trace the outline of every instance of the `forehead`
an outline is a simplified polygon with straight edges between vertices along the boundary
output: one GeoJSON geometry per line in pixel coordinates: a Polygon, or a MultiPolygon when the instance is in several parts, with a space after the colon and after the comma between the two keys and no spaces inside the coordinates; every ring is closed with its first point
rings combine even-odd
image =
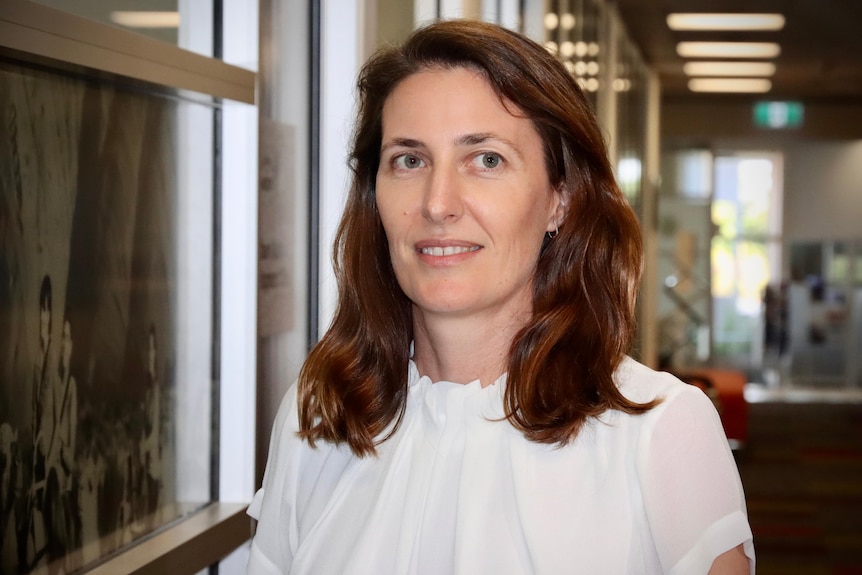
{"type": "Polygon", "coordinates": [[[460,129],[469,131],[480,128],[486,131],[492,128],[504,131],[510,130],[531,132],[538,138],[532,122],[516,104],[500,96],[482,71],[468,67],[444,68],[440,66],[424,69],[408,76],[396,85],[385,100],[382,112],[382,125],[384,134],[405,129],[424,129],[436,132],[458,125],[460,129]]]}

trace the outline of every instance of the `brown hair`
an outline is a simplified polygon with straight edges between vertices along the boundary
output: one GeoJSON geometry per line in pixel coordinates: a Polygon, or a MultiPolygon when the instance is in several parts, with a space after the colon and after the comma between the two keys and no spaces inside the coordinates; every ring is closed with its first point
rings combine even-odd
{"type": "Polygon", "coordinates": [[[300,434],[313,445],[315,440],[346,442],[358,456],[368,455],[398,428],[407,400],[409,347],[413,337],[412,308],[395,277],[375,198],[375,181],[380,158],[383,104],[395,87],[407,77],[426,69],[467,67],[481,72],[503,101],[512,103],[532,121],[542,139],[550,182],[566,196],[567,209],[557,235],[542,247],[534,280],[533,319],[515,336],[510,349],[505,399],[507,419],[531,441],[564,444],[575,437],[586,420],[611,408],[639,414],[655,405],[632,403],[619,392],[612,375],[629,347],[634,329],[635,302],[642,269],[642,248],[638,220],[615,181],[600,128],[585,95],[562,64],[537,43],[505,28],[477,21],[457,20],[434,23],[414,32],[402,46],[382,49],[365,64],[358,79],[359,109],[350,158],[353,178],[345,210],[335,240],[334,265],[339,287],[338,306],[331,326],[307,358],[298,379],[300,434]]]}

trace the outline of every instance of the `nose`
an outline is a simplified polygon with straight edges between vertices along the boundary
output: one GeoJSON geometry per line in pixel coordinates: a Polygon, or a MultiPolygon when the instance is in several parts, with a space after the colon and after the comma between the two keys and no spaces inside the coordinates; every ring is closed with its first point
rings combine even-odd
{"type": "Polygon", "coordinates": [[[423,215],[430,223],[445,223],[449,221],[456,221],[463,213],[463,203],[461,183],[456,170],[439,167],[433,170],[428,180],[423,200],[422,211],[423,215]]]}

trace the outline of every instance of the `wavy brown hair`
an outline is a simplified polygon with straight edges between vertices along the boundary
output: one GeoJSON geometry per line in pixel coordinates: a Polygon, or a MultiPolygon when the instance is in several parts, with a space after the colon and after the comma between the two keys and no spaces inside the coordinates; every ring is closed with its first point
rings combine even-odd
{"type": "Polygon", "coordinates": [[[343,216],[335,238],[334,263],[339,288],[337,308],[331,326],[311,352],[300,373],[298,387],[300,434],[313,445],[316,440],[345,443],[359,456],[369,455],[398,428],[406,406],[409,350],[413,335],[413,306],[399,286],[391,264],[386,236],[376,207],[375,182],[380,159],[383,103],[402,80],[423,70],[466,67],[481,72],[504,103],[511,103],[533,123],[543,142],[546,167],[552,184],[565,195],[567,208],[557,236],[544,242],[534,278],[533,317],[511,342],[505,398],[507,419],[531,441],[564,444],[573,439],[588,419],[610,409],[640,414],[655,405],[631,403],[618,390],[612,375],[630,346],[635,323],[635,303],[642,270],[642,246],[638,220],[616,182],[599,125],[584,93],[562,64],[536,42],[502,27],[476,21],[458,20],[434,23],[416,31],[401,46],[382,49],[365,64],[358,78],[359,107],[350,157],[353,178],[343,216]]]}

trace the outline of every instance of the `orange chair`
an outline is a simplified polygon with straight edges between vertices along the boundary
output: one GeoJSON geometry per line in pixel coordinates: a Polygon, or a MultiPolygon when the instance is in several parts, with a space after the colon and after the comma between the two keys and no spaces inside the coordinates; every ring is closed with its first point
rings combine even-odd
{"type": "Polygon", "coordinates": [[[686,382],[699,387],[711,398],[716,406],[731,448],[736,449],[743,447],[746,441],[748,432],[748,404],[745,398],[744,393],[747,377],[743,372],[735,370],[714,368],[695,368],[693,369],[674,372],[677,377],[686,382]]]}

